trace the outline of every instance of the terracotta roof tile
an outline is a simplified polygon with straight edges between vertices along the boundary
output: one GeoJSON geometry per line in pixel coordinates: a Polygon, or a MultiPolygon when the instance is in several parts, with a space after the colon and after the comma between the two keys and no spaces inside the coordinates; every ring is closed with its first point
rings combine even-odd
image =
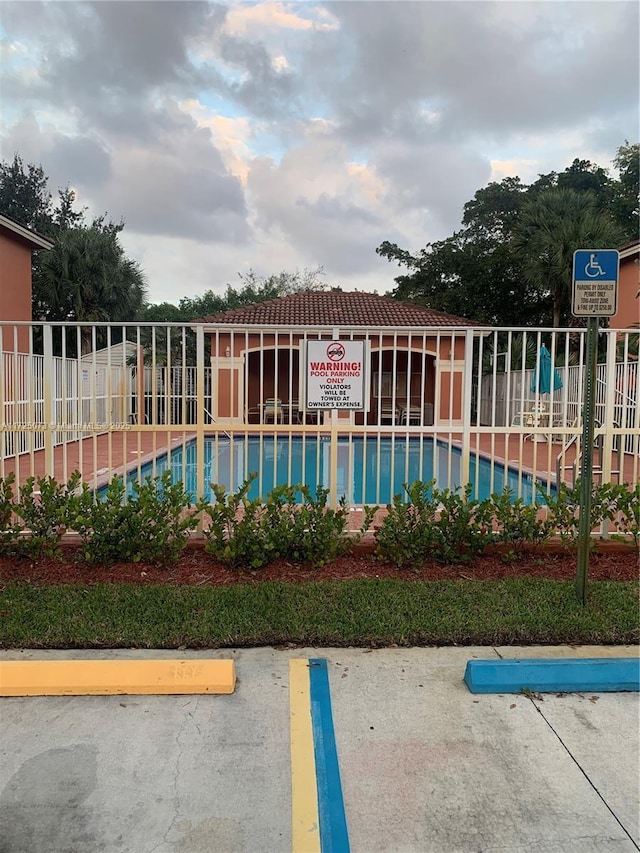
{"type": "Polygon", "coordinates": [[[221,324],[300,327],[305,326],[340,326],[450,328],[484,325],[464,318],[440,312],[433,309],[366,292],[319,291],[298,293],[224,312],[204,318],[202,322],[213,324],[221,324]]]}

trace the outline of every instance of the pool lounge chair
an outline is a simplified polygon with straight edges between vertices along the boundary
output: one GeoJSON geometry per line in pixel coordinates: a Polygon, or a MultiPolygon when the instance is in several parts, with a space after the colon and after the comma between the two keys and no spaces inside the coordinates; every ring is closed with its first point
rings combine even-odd
{"type": "Polygon", "coordinates": [[[282,403],[280,399],[272,398],[267,398],[263,405],[263,423],[282,423],[283,415],[282,403]]]}

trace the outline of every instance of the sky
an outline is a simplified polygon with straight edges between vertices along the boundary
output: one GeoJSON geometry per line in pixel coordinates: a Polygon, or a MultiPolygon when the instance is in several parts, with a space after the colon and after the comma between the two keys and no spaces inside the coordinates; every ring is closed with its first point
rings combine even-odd
{"type": "Polygon", "coordinates": [[[577,156],[611,169],[617,147],[639,138],[639,4],[635,2],[517,2],[402,2],[240,2],[28,2],[2,2],[0,6],[1,158],[42,164],[52,189],[69,185],[91,215],[105,213],[127,224],[120,238],[128,255],[139,262],[147,278],[150,302],[173,301],[241,284],[238,274],[252,270],[260,276],[323,267],[325,284],[349,290],[391,291],[400,269],[374,252],[385,239],[413,252],[452,234],[460,225],[464,204],[485,184],[516,174],[526,183],[542,173],[566,168],[577,156]]]}

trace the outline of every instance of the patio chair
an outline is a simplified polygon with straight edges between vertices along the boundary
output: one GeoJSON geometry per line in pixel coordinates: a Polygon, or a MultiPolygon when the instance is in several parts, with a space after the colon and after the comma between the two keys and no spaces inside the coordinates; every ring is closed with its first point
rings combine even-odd
{"type": "MultiPolygon", "coordinates": [[[[538,406],[533,405],[527,410],[523,410],[512,419],[512,426],[537,427],[550,427],[551,413],[548,409],[545,403],[540,402],[538,406]]],[[[542,435],[535,433],[525,433],[524,440],[528,438],[535,442],[546,441],[550,440],[550,435],[542,435]]]]}
{"type": "Polygon", "coordinates": [[[276,398],[267,398],[263,405],[263,423],[278,423],[282,422],[283,413],[281,400],[276,398]]]}
{"type": "Polygon", "coordinates": [[[299,403],[298,399],[291,399],[286,407],[287,421],[291,424],[295,423],[297,424],[301,423],[302,413],[300,412],[299,403]]]}
{"type": "Polygon", "coordinates": [[[381,398],[379,405],[379,415],[381,424],[388,421],[392,424],[399,422],[399,412],[398,407],[393,405],[391,398],[381,398]]]}

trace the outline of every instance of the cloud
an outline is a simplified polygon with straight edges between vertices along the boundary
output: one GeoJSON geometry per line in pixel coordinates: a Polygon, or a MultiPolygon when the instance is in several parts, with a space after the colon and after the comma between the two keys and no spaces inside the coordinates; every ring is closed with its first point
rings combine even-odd
{"type": "Polygon", "coordinates": [[[2,14],[3,78],[3,157],[18,151],[26,162],[41,162],[54,187],[71,184],[91,211],[127,220],[123,238],[150,271],[151,288],[171,300],[176,280],[198,289],[235,283],[235,272],[252,267],[262,274],[322,264],[330,282],[387,289],[395,271],[374,252],[384,239],[414,250],[459,228],[464,204],[483,185],[518,171],[525,182],[541,172],[563,169],[577,156],[608,166],[623,139],[638,139],[638,5],[634,2],[450,2],[446,3],[346,2],[82,2],[64,2],[3,2],[2,14]]]}
{"type": "Polygon", "coordinates": [[[316,96],[333,105],[346,137],[355,141],[400,135],[420,138],[462,139],[468,131],[503,139],[506,133],[572,125],[580,116],[638,110],[638,6],[634,3],[468,3],[462,2],[409,4],[381,3],[338,3],[330,7],[340,22],[340,29],[316,38],[307,56],[305,74],[315,82],[316,96]],[[426,105],[440,115],[437,129],[417,116],[417,106],[426,105]]]}
{"type": "Polygon", "coordinates": [[[111,159],[109,154],[102,145],[98,142],[86,137],[75,137],[57,136],[47,156],[47,160],[50,170],[58,175],[69,171],[69,164],[73,162],[73,183],[82,187],[93,188],[103,185],[111,176],[111,159]]]}
{"type": "Polygon", "coordinates": [[[338,22],[326,9],[306,3],[301,8],[305,15],[297,14],[292,4],[286,4],[279,2],[264,2],[255,4],[246,3],[238,4],[230,8],[225,24],[225,31],[232,35],[244,35],[250,32],[264,34],[265,29],[278,29],[300,31],[316,30],[325,31],[338,28],[338,22]]]}
{"type": "Polygon", "coordinates": [[[340,142],[328,139],[315,139],[286,153],[279,164],[266,157],[257,158],[251,163],[247,183],[248,198],[255,211],[255,226],[275,236],[281,235],[303,255],[308,265],[322,264],[329,274],[354,273],[358,268],[364,273],[375,265],[375,247],[393,231],[375,195],[374,186],[381,195],[378,177],[365,166],[348,162],[348,151],[340,142]]]}

